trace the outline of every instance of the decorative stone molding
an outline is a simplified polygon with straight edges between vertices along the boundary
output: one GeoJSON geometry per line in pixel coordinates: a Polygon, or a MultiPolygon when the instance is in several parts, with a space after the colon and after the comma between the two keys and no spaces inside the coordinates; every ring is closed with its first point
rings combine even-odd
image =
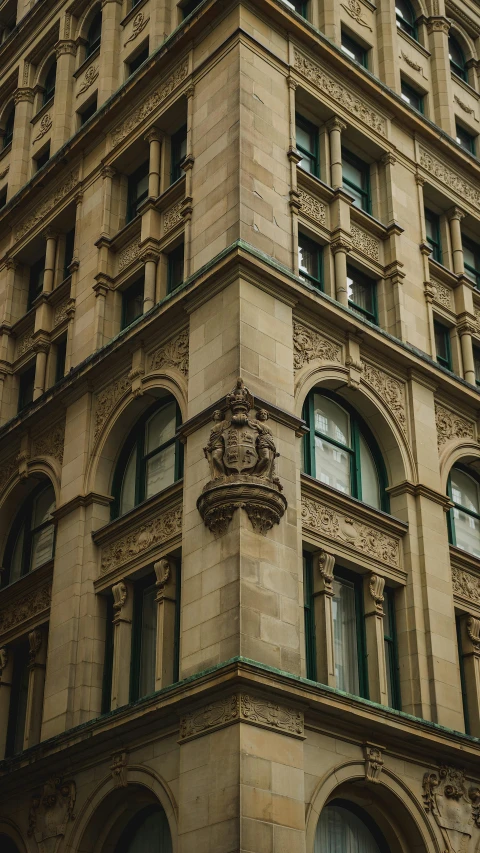
{"type": "Polygon", "coordinates": [[[365,768],[365,778],[367,782],[378,783],[381,775],[384,764],[382,750],[377,746],[370,744],[364,744],[365,768]]]}
{"type": "Polygon", "coordinates": [[[13,600],[0,610],[0,635],[16,627],[20,624],[30,619],[41,615],[49,610],[51,601],[51,583],[48,583],[41,587],[13,600]]]}
{"type": "Polygon", "coordinates": [[[53,121],[50,114],[45,114],[42,118],[39,125],[39,129],[36,137],[33,139],[32,144],[34,144],[45,136],[51,129],[53,125],[53,121]]]}
{"type": "Polygon", "coordinates": [[[15,455],[6,459],[0,466],[0,495],[8,482],[14,474],[18,474],[18,467],[17,455],[15,455]]]}
{"type": "Polygon", "coordinates": [[[95,418],[94,440],[97,439],[104,425],[108,419],[115,406],[126,393],[131,390],[131,382],[127,374],[112,383],[98,394],[96,399],[95,418]]]}
{"type": "Polygon", "coordinates": [[[132,263],[138,259],[141,251],[140,246],[140,238],[137,238],[121,250],[118,256],[118,271],[121,272],[132,263]]]}
{"type": "Polygon", "coordinates": [[[109,572],[129,562],[133,559],[159,546],[181,532],[182,526],[182,510],[180,506],[169,510],[148,521],[138,524],[132,528],[130,532],[112,543],[102,548],[100,571],[104,573],[109,572]]]}
{"type": "Polygon", "coordinates": [[[56,853],[63,837],[65,836],[69,822],[75,820],[76,785],[74,781],[57,776],[49,779],[44,785],[41,793],[32,797],[29,813],[29,823],[27,834],[34,837],[39,847],[40,853],[56,853]]]}
{"type": "Polygon", "coordinates": [[[61,466],[63,462],[65,431],[65,420],[62,420],[35,436],[33,440],[33,447],[32,456],[45,456],[54,458],[61,466]]]}
{"type": "Polygon", "coordinates": [[[37,628],[36,628],[29,632],[28,636],[29,644],[29,662],[31,666],[35,666],[36,658],[42,646],[43,639],[42,632],[37,628]]]}
{"type": "Polygon", "coordinates": [[[133,27],[132,32],[129,38],[125,41],[124,45],[125,47],[130,43],[136,39],[143,31],[150,21],[150,17],[145,17],[144,12],[140,12],[133,18],[133,27]]]}
{"type": "Polygon", "coordinates": [[[447,309],[452,310],[453,304],[453,293],[452,289],[433,279],[431,283],[433,286],[433,297],[435,301],[447,309]]]}
{"type": "Polygon", "coordinates": [[[55,307],[54,314],[53,323],[55,327],[59,325],[67,319],[69,319],[72,311],[74,311],[75,307],[75,300],[68,298],[61,302],[55,307]]]}
{"type": "Polygon", "coordinates": [[[7,668],[9,658],[8,654],[8,650],[6,646],[0,647],[0,681],[6,666],[7,668]]]}
{"type": "Polygon", "coordinates": [[[352,224],[351,227],[352,247],[362,252],[370,258],[378,262],[380,257],[380,248],[378,240],[357,226],[352,224]]]}
{"type": "Polygon", "coordinates": [[[115,621],[115,617],[119,616],[127,601],[128,595],[128,590],[126,584],[122,581],[112,586],[112,593],[114,601],[113,603],[114,619],[115,621]]]}
{"type": "Polygon", "coordinates": [[[244,722],[300,738],[304,738],[304,724],[303,713],[287,706],[277,704],[256,696],[241,693],[220,699],[190,713],[181,718],[180,725],[180,742],[186,741],[208,732],[239,722],[244,722]]]}
{"type": "Polygon", "coordinates": [[[452,565],[452,582],[454,594],[475,604],[480,606],[480,578],[477,577],[452,565]]]}
{"type": "Polygon", "coordinates": [[[265,424],[269,414],[263,409],[258,409],[255,420],[249,416],[254,404],[253,398],[240,377],[234,389],[226,398],[227,412],[230,411],[230,418],[226,419],[224,413],[218,409],[213,415],[214,424],[204,453],[210,467],[211,479],[204,487],[197,501],[197,507],[205,524],[216,537],[225,533],[234,511],[238,508],[244,508],[256,533],[265,535],[275,524],[279,524],[287,507],[287,501],[281,493],[283,489],[276,474],[275,461],[278,456],[272,432],[265,424]]]}
{"type": "Polygon", "coordinates": [[[386,137],[386,120],[365,101],[361,98],[354,94],[351,87],[344,86],[335,79],[320,65],[295,49],[294,60],[295,69],[321,91],[331,98],[335,103],[341,106],[348,112],[356,116],[360,121],[383,137],[386,137]]]}
{"type": "Polygon", "coordinates": [[[382,531],[335,510],[323,503],[320,499],[315,500],[302,495],[301,514],[303,527],[341,543],[378,561],[395,568],[400,567],[400,550],[399,541],[392,536],[382,531]]]}
{"type": "Polygon", "coordinates": [[[439,403],[435,403],[435,416],[437,431],[437,443],[440,450],[449,440],[468,439],[475,439],[475,429],[474,424],[458,414],[446,408],[439,403]]]}
{"type": "Polygon", "coordinates": [[[367,28],[372,32],[372,27],[368,23],[363,16],[363,9],[360,0],[347,0],[347,3],[341,3],[341,5],[345,10],[359,25],[367,28]]]}
{"type": "Polygon", "coordinates": [[[407,435],[406,397],[405,388],[405,384],[384,371],[362,359],[361,360],[363,369],[362,374],[363,380],[370,385],[384,403],[388,409],[398,422],[404,434],[407,435]]]}
{"type": "Polygon", "coordinates": [[[99,66],[92,65],[86,70],[83,81],[76,96],[78,98],[88,90],[95,82],[99,76],[99,66]]]}
{"type": "Polygon", "coordinates": [[[412,60],[404,51],[401,51],[400,58],[401,58],[414,70],[423,74],[423,70],[421,65],[412,60]]]}
{"type": "MultiPolygon", "coordinates": [[[[448,851],[467,851],[470,847],[470,840],[474,831],[478,840],[476,829],[480,828],[480,788],[476,785],[468,785],[464,771],[443,765],[438,770],[425,772],[423,780],[423,799],[425,811],[433,817],[439,827],[448,851]]],[[[474,841],[476,849],[478,841],[474,841]]]]}
{"type": "Polygon", "coordinates": [[[301,212],[312,219],[316,222],[322,225],[326,225],[326,206],[312,195],[301,189],[298,194],[299,199],[299,208],[301,212]]]}
{"type": "Polygon", "coordinates": [[[341,362],[341,346],[329,340],[319,333],[305,326],[297,321],[293,321],[293,328],[294,360],[294,368],[297,372],[305,365],[316,359],[326,362],[341,362]]]}
{"type": "Polygon", "coordinates": [[[127,751],[122,751],[113,754],[110,769],[115,788],[120,788],[127,787],[126,769],[127,767],[127,751]]]}
{"type": "Polygon", "coordinates": [[[334,574],[335,556],[322,549],[318,554],[318,567],[323,583],[323,591],[329,595],[333,595],[333,584],[334,574]]]}
{"type": "Polygon", "coordinates": [[[427,19],[427,31],[429,35],[434,32],[441,32],[448,36],[451,27],[451,23],[448,19],[441,16],[437,17],[431,17],[427,19]]]}
{"type": "Polygon", "coordinates": [[[164,234],[166,234],[178,225],[183,222],[183,201],[182,199],[163,213],[163,226],[164,234]]]}
{"type": "Polygon", "coordinates": [[[179,64],[163,84],[147,97],[143,104],[127,117],[112,133],[112,142],[113,146],[117,145],[126,137],[160,105],[188,76],[188,60],[184,60],[181,64],[179,64]]]}
{"type": "Polygon", "coordinates": [[[178,334],[175,338],[170,339],[151,355],[150,371],[155,371],[167,368],[174,368],[180,371],[184,376],[188,376],[189,368],[189,333],[187,329],[178,334]]]}
{"type": "Polygon", "coordinates": [[[19,358],[31,349],[32,349],[34,341],[34,327],[25,332],[22,336],[17,339],[16,350],[16,357],[19,358]]]}
{"type": "Polygon", "coordinates": [[[78,172],[72,172],[63,184],[62,184],[42,202],[38,206],[30,216],[22,224],[16,231],[15,236],[16,240],[19,240],[27,233],[40,223],[44,223],[48,213],[64,199],[78,185],[78,172]]]}
{"type": "Polygon", "coordinates": [[[470,616],[467,621],[466,626],[467,634],[472,644],[475,654],[480,654],[480,619],[470,616]]]}
{"type": "Polygon", "coordinates": [[[382,576],[376,575],[371,575],[369,583],[369,592],[374,604],[375,612],[382,617],[384,613],[383,609],[385,580],[382,576]]]}
{"type": "Polygon", "coordinates": [[[420,153],[420,165],[431,175],[455,192],[464,200],[468,201],[477,208],[480,206],[480,192],[475,186],[445,164],[425,150],[421,148],[420,153]]]}
{"type": "Polygon", "coordinates": [[[458,104],[463,111],[470,115],[474,115],[475,111],[474,109],[470,107],[455,94],[454,97],[454,102],[458,104]]]}

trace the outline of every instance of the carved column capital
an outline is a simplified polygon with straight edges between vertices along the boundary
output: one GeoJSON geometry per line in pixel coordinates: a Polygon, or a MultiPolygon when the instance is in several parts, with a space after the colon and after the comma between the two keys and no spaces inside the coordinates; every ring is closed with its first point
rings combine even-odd
{"type": "Polygon", "coordinates": [[[35,94],[33,88],[27,87],[19,88],[15,91],[13,98],[15,105],[17,105],[22,102],[25,102],[33,104],[35,98],[35,94]]]}
{"type": "Polygon", "coordinates": [[[112,592],[114,601],[113,608],[114,614],[113,621],[114,625],[120,622],[130,622],[131,618],[125,618],[124,608],[126,607],[129,597],[129,591],[127,586],[124,581],[120,581],[120,582],[112,586],[112,592]]]}
{"type": "Polygon", "coordinates": [[[29,646],[29,663],[30,667],[36,666],[35,665],[37,661],[37,656],[42,646],[43,638],[42,632],[39,628],[35,628],[28,634],[29,646]]]}
{"type": "Polygon", "coordinates": [[[74,40],[59,40],[54,47],[57,59],[58,59],[63,55],[68,55],[75,56],[77,51],[77,46],[74,40]]]}
{"type": "Polygon", "coordinates": [[[333,584],[334,574],[335,556],[321,548],[315,555],[318,567],[318,570],[322,580],[323,592],[328,595],[333,596],[333,584]]]}
{"type": "Polygon", "coordinates": [[[328,132],[335,131],[342,132],[347,129],[347,124],[343,120],[336,116],[332,117],[326,124],[326,128],[328,132]]]}
{"type": "Polygon", "coordinates": [[[427,19],[427,31],[429,35],[435,32],[442,32],[448,36],[451,26],[451,21],[445,17],[441,16],[432,16],[427,19]]]}
{"type": "Polygon", "coordinates": [[[456,220],[461,221],[465,218],[466,214],[459,206],[454,206],[447,211],[447,217],[449,221],[456,220]]]}
{"type": "Polygon", "coordinates": [[[144,140],[148,143],[157,142],[164,142],[165,136],[157,127],[151,127],[144,136],[144,140]]]}
{"type": "Polygon", "coordinates": [[[112,166],[108,165],[104,165],[102,168],[101,173],[103,180],[108,179],[112,180],[115,176],[117,174],[116,169],[112,166]]]}
{"type": "Polygon", "coordinates": [[[369,585],[369,591],[374,607],[376,613],[380,616],[384,615],[383,607],[384,597],[383,593],[385,585],[385,578],[376,574],[370,576],[369,585]]]}
{"type": "Polygon", "coordinates": [[[381,164],[385,166],[392,166],[396,164],[397,160],[397,158],[393,152],[387,152],[382,156],[381,160],[381,164]]]}
{"type": "Polygon", "coordinates": [[[472,616],[469,616],[466,622],[466,628],[467,634],[472,644],[472,650],[475,655],[480,655],[480,619],[472,616]]]}

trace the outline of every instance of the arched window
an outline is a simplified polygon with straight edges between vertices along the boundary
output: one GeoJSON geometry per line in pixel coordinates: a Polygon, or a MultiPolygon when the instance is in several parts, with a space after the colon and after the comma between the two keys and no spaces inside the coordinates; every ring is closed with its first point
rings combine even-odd
{"type": "Polygon", "coordinates": [[[455,466],[450,473],[448,488],[449,495],[454,505],[449,514],[449,531],[451,543],[475,556],[480,558],[480,483],[475,475],[462,466],[455,466]]]}
{"type": "Polygon", "coordinates": [[[115,472],[113,484],[114,503],[112,509],[113,518],[124,514],[143,501],[153,496],[174,483],[182,474],[182,457],[180,444],[175,434],[180,423],[180,414],[178,406],[174,398],[168,395],[149,409],[135,426],[123,448],[115,472]]]}
{"type": "Polygon", "coordinates": [[[416,16],[413,8],[409,0],[395,0],[396,23],[398,28],[401,29],[413,38],[417,40],[416,21],[416,16]]]}
{"type": "Polygon", "coordinates": [[[46,75],[44,85],[43,103],[44,105],[54,98],[55,93],[57,64],[55,60],[51,65],[46,75]]]}
{"type": "Polygon", "coordinates": [[[356,805],[337,798],[327,805],[321,813],[317,826],[314,848],[314,853],[366,853],[389,853],[389,849],[379,829],[364,811],[356,805]]]}
{"type": "Polygon", "coordinates": [[[361,500],[371,506],[388,511],[388,499],[385,489],[387,484],[385,469],[381,455],[371,433],[358,414],[343,400],[331,392],[315,389],[307,398],[304,409],[304,416],[310,431],[305,437],[304,450],[304,471],[323,483],[361,500]]]}
{"type": "Polygon", "coordinates": [[[2,574],[2,586],[12,583],[31,571],[40,567],[51,559],[54,553],[55,531],[52,514],[55,509],[55,494],[52,486],[41,483],[31,494],[25,502],[13,523],[7,543],[4,560],[4,570],[2,574]]]}
{"type": "Polygon", "coordinates": [[[101,42],[102,26],[102,13],[99,9],[95,14],[89,26],[87,34],[86,53],[86,58],[90,57],[100,46],[101,42]]]}
{"type": "Polygon", "coordinates": [[[172,853],[172,842],[168,822],[164,811],[160,806],[152,805],[141,810],[128,824],[115,848],[115,853],[172,853]]]}
{"type": "Polygon", "coordinates": [[[13,105],[8,114],[5,122],[3,140],[3,148],[5,148],[12,143],[13,137],[15,114],[15,108],[13,105]]]}
{"type": "Polygon", "coordinates": [[[465,57],[462,49],[458,41],[453,36],[449,36],[448,45],[449,43],[449,58],[451,71],[465,81],[467,81],[467,70],[465,57]]]}

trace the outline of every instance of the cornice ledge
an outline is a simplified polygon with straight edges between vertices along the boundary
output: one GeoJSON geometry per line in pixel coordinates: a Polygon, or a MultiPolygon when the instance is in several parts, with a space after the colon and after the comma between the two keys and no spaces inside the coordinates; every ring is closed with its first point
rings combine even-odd
{"type": "Polygon", "coordinates": [[[114,498],[111,496],[101,495],[100,493],[90,492],[85,495],[80,495],[61,505],[52,513],[55,522],[81,507],[85,508],[95,504],[103,506],[108,506],[113,502],[114,498]]]}
{"type": "Polygon", "coordinates": [[[400,483],[385,489],[391,497],[395,497],[407,494],[417,497],[424,497],[442,506],[446,512],[454,505],[447,496],[424,484],[415,484],[406,480],[400,483]]]}
{"type": "MultiPolygon", "coordinates": [[[[267,409],[270,419],[287,427],[295,431],[295,436],[300,437],[307,433],[308,429],[304,420],[294,415],[259,396],[253,395],[254,401],[254,407],[267,409]]],[[[182,424],[177,433],[178,438],[185,444],[187,438],[203,426],[210,423],[212,419],[213,412],[218,409],[222,410],[227,408],[226,395],[224,395],[206,408],[182,424]]]]}

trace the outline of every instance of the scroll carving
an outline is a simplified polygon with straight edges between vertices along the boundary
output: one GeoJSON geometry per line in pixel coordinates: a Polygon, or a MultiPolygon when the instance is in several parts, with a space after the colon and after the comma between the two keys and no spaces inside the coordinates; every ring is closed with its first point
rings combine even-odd
{"type": "Polygon", "coordinates": [[[54,312],[54,326],[60,325],[65,320],[70,317],[70,313],[74,310],[75,304],[75,300],[68,298],[64,300],[57,305],[54,312]]]}
{"type": "Polygon", "coordinates": [[[364,745],[365,763],[365,777],[367,781],[375,783],[379,782],[384,763],[382,751],[379,747],[369,744],[364,745]]]}
{"type": "Polygon", "coordinates": [[[363,16],[363,9],[360,0],[347,0],[347,3],[341,3],[342,6],[349,15],[360,25],[367,28],[372,32],[372,27],[368,23],[363,16]]]}
{"type": "Polygon", "coordinates": [[[351,225],[352,246],[374,260],[379,261],[380,254],[379,243],[376,239],[360,228],[355,225],[351,225]]]}
{"type": "Polygon", "coordinates": [[[474,424],[463,417],[446,408],[440,404],[435,403],[435,415],[437,431],[437,439],[439,450],[446,443],[451,440],[461,439],[465,438],[470,439],[474,439],[475,435],[474,428],[474,424]]]}
{"type": "Polygon", "coordinates": [[[420,152],[420,165],[434,177],[454,191],[463,199],[469,202],[477,208],[480,204],[480,191],[472,184],[456,172],[428,152],[422,149],[420,152]]]}
{"type": "Polygon", "coordinates": [[[385,580],[382,576],[376,575],[371,575],[369,583],[369,589],[370,595],[374,603],[375,610],[378,615],[383,616],[384,612],[383,609],[385,580]]]}
{"type": "Polygon", "coordinates": [[[437,302],[446,308],[452,310],[452,300],[453,294],[451,288],[448,287],[435,280],[432,280],[432,284],[434,288],[434,298],[436,302],[437,302]]]}
{"type": "Polygon", "coordinates": [[[77,93],[77,98],[86,92],[94,83],[98,79],[99,75],[99,66],[92,65],[87,69],[85,73],[83,82],[79,89],[77,93]]]}
{"type": "Polygon", "coordinates": [[[175,368],[181,372],[184,376],[188,376],[189,366],[189,335],[188,330],[184,330],[180,334],[168,341],[152,354],[151,359],[151,365],[150,369],[154,371],[166,368],[175,368]]]}
{"type": "Polygon", "coordinates": [[[454,566],[452,568],[452,576],[453,592],[460,597],[468,600],[475,604],[480,605],[480,579],[473,575],[454,566]]]}
{"type": "Polygon", "coordinates": [[[398,422],[404,434],[407,434],[406,400],[404,384],[389,374],[362,359],[361,361],[363,368],[363,378],[376,392],[398,422]]]}
{"type": "Polygon", "coordinates": [[[318,568],[323,582],[324,592],[333,595],[333,584],[334,574],[335,556],[322,549],[318,555],[318,568]]]}
{"type": "Polygon", "coordinates": [[[16,348],[16,357],[19,358],[26,352],[33,348],[33,344],[34,328],[32,327],[19,338],[18,337],[16,348]]]}
{"type": "Polygon", "coordinates": [[[57,460],[61,466],[63,460],[65,432],[65,421],[63,420],[43,431],[34,438],[33,443],[33,455],[40,456],[48,456],[57,460]]]}
{"type": "Polygon", "coordinates": [[[246,694],[236,694],[232,696],[222,698],[186,715],[181,719],[180,728],[180,742],[236,722],[246,722],[297,737],[303,737],[304,731],[304,725],[303,714],[295,709],[268,701],[262,698],[246,694]]]}
{"type": "Polygon", "coordinates": [[[326,225],[326,206],[313,196],[303,190],[299,190],[299,200],[301,212],[308,216],[316,222],[322,225],[326,225]]]}
{"type": "Polygon", "coordinates": [[[157,547],[182,531],[182,509],[178,507],[169,510],[148,521],[142,523],[133,528],[129,533],[121,537],[113,543],[102,548],[100,569],[102,573],[111,571],[125,564],[153,548],[157,547]]]}
{"type": "Polygon", "coordinates": [[[42,118],[40,122],[39,129],[37,135],[33,140],[33,144],[43,138],[51,129],[53,125],[53,121],[50,115],[46,113],[42,118]]]}
{"type": "Polygon", "coordinates": [[[305,365],[316,359],[328,362],[341,362],[341,346],[329,340],[316,331],[310,329],[297,321],[294,321],[293,326],[294,362],[294,367],[295,371],[299,370],[305,365]]]}
{"type": "Polygon", "coordinates": [[[94,439],[97,439],[103,427],[114,408],[119,401],[127,392],[131,390],[131,381],[127,375],[115,381],[97,395],[95,415],[95,424],[94,439]]]}
{"type": "Polygon", "coordinates": [[[42,614],[50,608],[51,598],[51,583],[32,591],[21,597],[16,599],[10,603],[0,611],[0,634],[7,632],[23,622],[42,614]]]}
{"type": "Polygon", "coordinates": [[[118,144],[126,137],[164,101],[188,76],[188,60],[185,60],[177,67],[161,86],[156,89],[125,121],[114,130],[112,134],[112,141],[114,146],[118,144]]]}
{"type": "Polygon", "coordinates": [[[470,849],[470,842],[475,831],[475,848],[477,843],[478,836],[476,831],[480,826],[480,790],[478,785],[468,785],[464,771],[443,764],[438,770],[428,771],[424,774],[423,783],[423,799],[425,811],[434,819],[439,827],[448,851],[466,851],[470,849]]]}
{"type": "Polygon", "coordinates": [[[150,18],[145,16],[143,12],[139,12],[133,19],[133,25],[132,32],[129,38],[125,41],[124,46],[126,46],[137,38],[149,23],[150,18]]]}
{"type": "Polygon", "coordinates": [[[78,183],[78,172],[72,172],[66,181],[62,184],[52,193],[36,208],[32,214],[17,230],[15,236],[18,241],[38,224],[45,221],[47,214],[64,198],[75,188],[78,183]]]}

